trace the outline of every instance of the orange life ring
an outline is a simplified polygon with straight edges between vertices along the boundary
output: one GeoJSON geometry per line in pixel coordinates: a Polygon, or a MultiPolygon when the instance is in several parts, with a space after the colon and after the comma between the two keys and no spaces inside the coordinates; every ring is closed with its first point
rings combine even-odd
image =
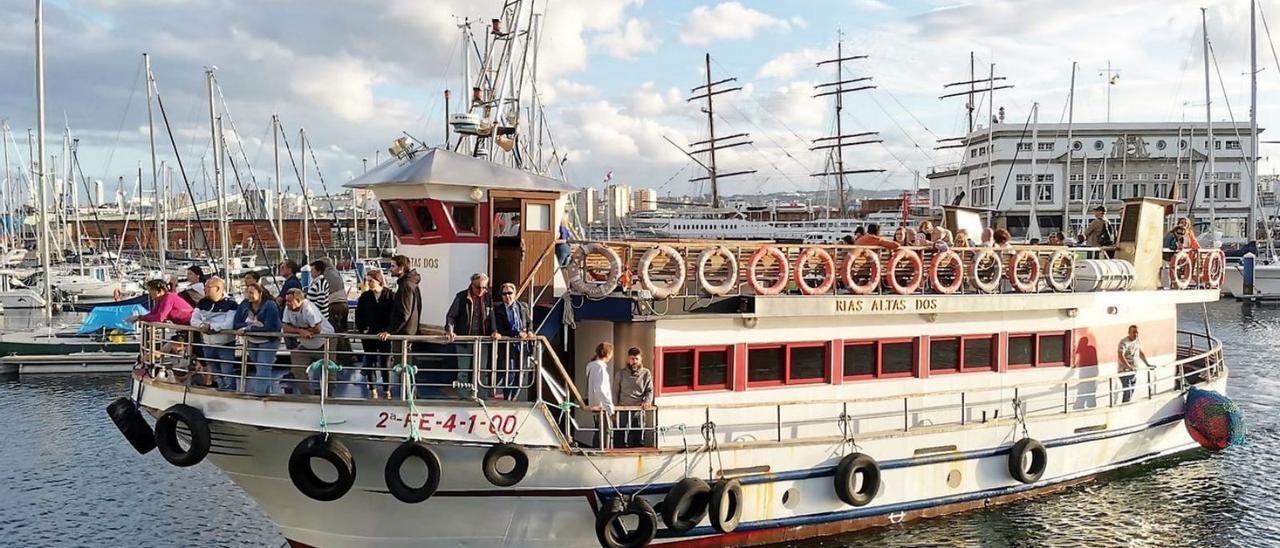
{"type": "Polygon", "coordinates": [[[965,269],[959,254],[951,250],[947,250],[934,254],[930,264],[929,273],[930,286],[936,291],[942,294],[952,294],[959,290],[963,282],[965,269]],[[943,284],[939,276],[941,270],[950,268],[953,274],[951,283],[943,284]]]}
{"type": "Polygon", "coordinates": [[[1069,250],[1060,249],[1053,252],[1047,261],[1045,269],[1045,278],[1048,286],[1058,292],[1066,292],[1072,289],[1074,282],[1075,254],[1069,250]]]}
{"type": "Polygon", "coordinates": [[[898,248],[890,257],[885,268],[885,284],[897,294],[904,295],[914,293],[919,287],[923,278],[923,265],[919,254],[909,248],[898,248]],[[910,262],[911,276],[908,282],[902,283],[897,279],[896,272],[899,265],[904,261],[910,262]]]}
{"type": "Polygon", "coordinates": [[[1008,263],[1006,276],[1013,288],[1017,291],[1023,293],[1034,292],[1039,281],[1040,271],[1040,265],[1034,254],[1026,250],[1019,250],[1014,255],[1013,259],[1008,263]],[[1019,267],[1025,264],[1027,268],[1028,276],[1024,279],[1018,275],[1019,267]]]}
{"type": "Polygon", "coordinates": [[[834,284],[836,277],[835,262],[831,255],[824,249],[817,247],[808,247],[803,250],[797,259],[793,272],[794,282],[803,295],[816,295],[828,292],[834,284]],[[816,286],[810,286],[804,278],[807,263],[810,259],[815,257],[820,261],[825,269],[825,274],[820,284],[816,286]]]}
{"type": "Polygon", "coordinates": [[[863,247],[855,247],[846,254],[842,265],[841,272],[843,282],[854,294],[865,295],[874,292],[878,287],[880,282],[881,268],[878,254],[874,249],[863,247]],[[861,262],[865,262],[869,268],[866,283],[858,284],[854,278],[853,267],[861,262]]]}
{"type": "Polygon", "coordinates": [[[1193,278],[1193,262],[1186,250],[1176,252],[1168,261],[1170,285],[1176,289],[1185,289],[1190,286],[1193,278]]]}
{"type": "Polygon", "coordinates": [[[1219,249],[1210,253],[1206,259],[1206,264],[1205,268],[1206,272],[1205,287],[1212,289],[1219,288],[1224,278],[1225,270],[1225,253],[1219,249]]]}
{"type": "Polygon", "coordinates": [[[968,266],[968,278],[971,285],[980,292],[987,293],[994,293],[999,291],[1003,268],[1001,256],[990,248],[978,248],[974,253],[968,266]]]}
{"type": "Polygon", "coordinates": [[[747,267],[747,280],[754,293],[758,295],[775,295],[781,293],[787,285],[789,276],[789,265],[785,253],[775,246],[767,245],[758,249],[750,256],[747,267]],[[764,286],[760,284],[758,268],[760,261],[767,255],[772,256],[781,270],[777,279],[772,285],[764,286]]]}

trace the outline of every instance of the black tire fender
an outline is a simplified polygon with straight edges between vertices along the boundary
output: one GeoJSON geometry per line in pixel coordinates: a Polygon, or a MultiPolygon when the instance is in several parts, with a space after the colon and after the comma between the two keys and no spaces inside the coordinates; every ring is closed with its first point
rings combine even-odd
{"type": "Polygon", "coordinates": [[[430,448],[412,441],[406,441],[398,446],[388,457],[384,471],[384,478],[388,491],[397,499],[406,503],[417,503],[425,501],[433,495],[438,488],[442,471],[442,465],[437,455],[430,448]],[[423,485],[416,487],[409,486],[404,480],[402,473],[402,466],[409,458],[416,458],[422,461],[427,470],[427,478],[423,485]]]}
{"type": "Polygon", "coordinates": [[[529,456],[524,447],[517,444],[507,443],[501,443],[491,447],[486,452],[482,461],[482,471],[486,479],[495,486],[504,487],[514,486],[524,479],[529,469],[529,456]],[[514,466],[510,471],[502,472],[498,466],[499,461],[505,457],[511,458],[514,462],[514,466]]]}
{"type": "Polygon", "coordinates": [[[184,467],[192,466],[202,461],[208,454],[211,444],[211,434],[208,422],[202,412],[195,408],[185,404],[175,404],[164,411],[155,423],[154,437],[156,445],[164,459],[175,466],[184,467]],[[177,430],[177,423],[182,423],[190,434],[190,444],[184,451],[178,441],[177,430]]]}
{"type": "Polygon", "coordinates": [[[680,533],[686,532],[694,527],[707,515],[711,489],[709,485],[702,479],[693,477],[685,477],[674,485],[663,500],[661,516],[667,528],[680,533]]]}
{"type": "Polygon", "coordinates": [[[1047,450],[1041,442],[1031,438],[1024,438],[1013,445],[1009,452],[1008,467],[1011,477],[1025,484],[1030,484],[1038,481],[1045,471],[1047,466],[1047,450]],[[1031,459],[1029,467],[1024,468],[1023,464],[1028,453],[1031,459]]]}
{"type": "Polygon", "coordinates": [[[598,540],[603,548],[642,548],[650,544],[656,536],[658,519],[651,505],[644,499],[636,497],[624,505],[622,498],[614,498],[605,503],[598,514],[595,525],[598,540]],[[635,516],[638,523],[629,531],[625,531],[620,522],[621,518],[628,515],[635,516]]]}
{"type": "Polygon", "coordinates": [[[154,433],[132,400],[126,397],[120,397],[107,407],[107,413],[122,435],[139,454],[146,454],[157,447],[154,433]]]}
{"type": "Polygon", "coordinates": [[[315,434],[304,439],[295,447],[288,461],[288,470],[291,481],[300,492],[312,499],[325,502],[336,500],[345,495],[355,483],[356,467],[349,449],[334,437],[324,434],[315,434]],[[335,468],[338,477],[332,482],[325,481],[318,477],[311,466],[311,461],[314,457],[330,463],[335,468]]]}
{"type": "Polygon", "coordinates": [[[715,530],[721,533],[729,533],[735,530],[741,520],[743,507],[743,499],[741,483],[737,478],[719,481],[712,491],[710,498],[709,511],[711,515],[711,523],[715,530]]]}
{"type": "Polygon", "coordinates": [[[868,455],[861,453],[852,453],[842,458],[836,469],[834,479],[836,492],[839,498],[848,505],[858,507],[863,506],[871,502],[879,491],[881,482],[881,471],[877,461],[868,455]],[[858,473],[862,474],[862,483],[860,489],[858,485],[858,473]]]}

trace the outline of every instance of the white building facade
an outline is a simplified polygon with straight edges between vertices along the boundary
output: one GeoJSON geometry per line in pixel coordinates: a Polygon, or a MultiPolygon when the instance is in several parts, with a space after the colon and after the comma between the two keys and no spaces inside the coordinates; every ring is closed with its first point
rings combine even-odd
{"type": "Polygon", "coordinates": [[[1254,217],[1256,185],[1250,160],[1251,137],[1248,123],[1213,123],[1213,170],[1209,169],[1209,145],[1205,123],[1111,123],[1074,123],[1068,136],[1068,124],[998,124],[969,133],[960,162],[934,167],[928,176],[932,204],[952,204],[961,195],[960,204],[994,210],[1015,237],[1042,237],[1059,229],[1074,235],[1091,216],[1088,210],[1104,204],[1112,220],[1117,222],[1122,199],[1143,196],[1181,199],[1177,214],[1203,224],[1213,219],[1225,242],[1241,243],[1252,237],[1247,228],[1254,217]]]}

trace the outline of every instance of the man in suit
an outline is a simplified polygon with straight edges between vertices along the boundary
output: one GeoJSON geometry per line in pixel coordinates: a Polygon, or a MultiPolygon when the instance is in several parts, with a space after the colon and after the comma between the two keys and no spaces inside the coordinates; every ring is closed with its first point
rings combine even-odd
{"type": "Polygon", "coordinates": [[[516,301],[516,286],[512,283],[504,283],[500,288],[500,301],[494,304],[490,316],[493,326],[493,339],[500,341],[497,346],[497,380],[495,384],[495,396],[510,401],[518,398],[520,389],[526,378],[527,365],[532,352],[536,351],[536,346],[527,342],[534,338],[531,315],[528,304],[516,301]],[[500,342],[504,338],[519,339],[510,341],[500,342]]]}

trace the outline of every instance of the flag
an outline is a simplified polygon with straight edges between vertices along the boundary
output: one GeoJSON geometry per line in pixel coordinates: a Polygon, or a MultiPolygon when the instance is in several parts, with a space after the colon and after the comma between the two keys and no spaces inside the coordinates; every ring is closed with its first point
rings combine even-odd
{"type": "MultiPolygon", "coordinates": [[[[1181,194],[1180,190],[1181,184],[1178,174],[1175,174],[1171,183],[1169,191],[1167,196],[1169,200],[1176,201],[1181,201],[1181,194]]],[[[1166,205],[1165,212],[1165,216],[1167,216],[1175,214],[1177,209],[1177,203],[1166,205]]]]}
{"type": "Polygon", "coordinates": [[[606,174],[604,178],[604,182],[607,183],[611,181],[613,177],[613,170],[609,170],[606,174]]]}

